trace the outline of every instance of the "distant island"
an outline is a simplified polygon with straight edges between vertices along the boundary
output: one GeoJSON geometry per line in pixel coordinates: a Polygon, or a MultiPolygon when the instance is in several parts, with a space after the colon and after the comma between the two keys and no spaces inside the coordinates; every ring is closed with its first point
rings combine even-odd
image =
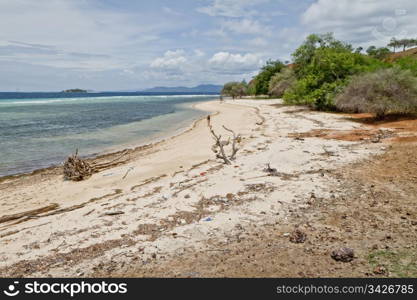
{"type": "Polygon", "coordinates": [[[87,93],[87,90],[80,89],[76,88],[77,89],[70,89],[64,90],[61,92],[66,93],[87,93]]]}
{"type": "Polygon", "coordinates": [[[223,86],[221,85],[217,85],[207,84],[205,85],[200,85],[193,87],[185,87],[181,86],[175,87],[163,87],[161,86],[143,90],[139,92],[160,93],[220,93],[221,90],[223,86]]]}

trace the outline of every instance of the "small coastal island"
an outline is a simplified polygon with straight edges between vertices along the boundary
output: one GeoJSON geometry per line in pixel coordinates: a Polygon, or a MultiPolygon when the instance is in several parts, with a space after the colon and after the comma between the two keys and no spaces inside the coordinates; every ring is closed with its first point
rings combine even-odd
{"type": "Polygon", "coordinates": [[[63,90],[62,93],[87,93],[87,90],[86,90],[75,88],[76,89],[71,89],[63,90]]]}

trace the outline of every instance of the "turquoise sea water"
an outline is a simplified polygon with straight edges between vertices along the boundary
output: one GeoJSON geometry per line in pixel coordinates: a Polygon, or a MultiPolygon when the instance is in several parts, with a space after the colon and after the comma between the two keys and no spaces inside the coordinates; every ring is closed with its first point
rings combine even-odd
{"type": "Polygon", "coordinates": [[[18,93],[9,93],[5,95],[0,95],[0,176],[15,174],[32,171],[36,169],[62,163],[64,159],[78,148],[81,155],[87,156],[105,152],[128,146],[138,145],[151,139],[171,134],[189,125],[192,121],[202,117],[206,113],[192,108],[192,103],[211,100],[218,97],[214,95],[125,95],[108,94],[102,95],[87,94],[73,95],[50,95],[26,94],[22,96],[18,93]]]}

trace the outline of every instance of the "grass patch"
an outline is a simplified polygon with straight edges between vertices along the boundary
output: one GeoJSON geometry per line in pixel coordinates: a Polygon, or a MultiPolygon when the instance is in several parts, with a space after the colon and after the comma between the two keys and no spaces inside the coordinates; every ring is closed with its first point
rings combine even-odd
{"type": "Polygon", "coordinates": [[[410,249],[398,251],[382,250],[371,252],[368,256],[368,261],[373,269],[379,266],[384,266],[388,271],[389,277],[417,277],[417,249],[413,248],[415,249],[410,249]]]}

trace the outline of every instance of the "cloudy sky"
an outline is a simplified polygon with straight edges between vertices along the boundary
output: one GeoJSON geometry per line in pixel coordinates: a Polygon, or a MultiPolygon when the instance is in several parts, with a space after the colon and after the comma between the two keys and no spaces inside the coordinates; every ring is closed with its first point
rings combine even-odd
{"type": "Polygon", "coordinates": [[[417,32],[417,2],[413,0],[182,0],[159,0],[147,1],[125,0],[0,0],[0,91],[53,91],[76,87],[97,90],[137,90],[154,86],[191,86],[203,83],[223,83],[230,80],[250,79],[267,59],[290,60],[292,52],[308,33],[334,32],[336,37],[351,43],[355,46],[385,45],[391,37],[414,36],[417,32]]]}

